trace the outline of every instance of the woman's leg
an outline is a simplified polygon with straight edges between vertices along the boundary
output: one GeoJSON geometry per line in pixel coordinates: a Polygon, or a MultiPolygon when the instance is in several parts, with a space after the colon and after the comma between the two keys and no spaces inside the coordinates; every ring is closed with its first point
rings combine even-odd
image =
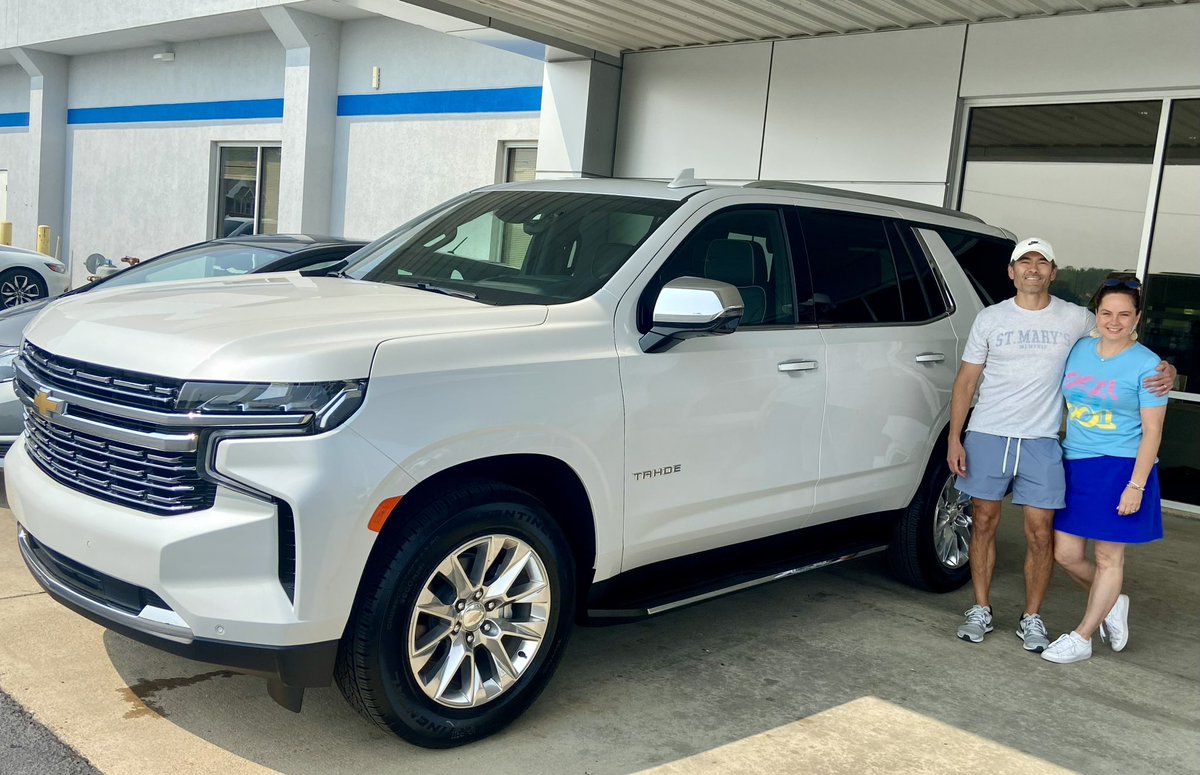
{"type": "Polygon", "coordinates": [[[1095,541],[1095,571],[1090,590],[1086,612],[1082,621],[1075,631],[1078,635],[1086,640],[1090,638],[1114,606],[1123,584],[1123,568],[1125,545],[1111,542],[1095,541]]]}
{"type": "Polygon", "coordinates": [[[1086,539],[1056,530],[1054,544],[1055,560],[1074,581],[1085,589],[1090,589],[1095,572],[1095,565],[1087,559],[1085,551],[1086,547],[1086,539]]]}

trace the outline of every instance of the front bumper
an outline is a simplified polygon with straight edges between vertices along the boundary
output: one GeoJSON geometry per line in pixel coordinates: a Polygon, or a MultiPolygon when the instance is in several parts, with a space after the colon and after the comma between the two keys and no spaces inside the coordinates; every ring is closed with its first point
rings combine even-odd
{"type": "Polygon", "coordinates": [[[138,615],[113,600],[106,588],[129,586],[70,560],[43,546],[18,524],[18,544],[23,559],[34,578],[53,599],[100,625],[146,644],[179,656],[230,668],[243,673],[260,676],[296,688],[327,686],[331,683],[338,646],[338,640],[295,646],[276,647],[196,638],[186,625],[174,621],[158,606],[146,605],[138,615]]]}
{"type": "Polygon", "coordinates": [[[328,684],[331,661],[351,610],[376,534],[366,529],[373,509],[381,500],[406,493],[412,482],[389,460],[347,428],[319,436],[226,440],[217,447],[217,470],[275,499],[256,498],[220,486],[211,509],[164,517],[98,499],[49,477],[28,455],[21,437],[11,449],[4,472],[11,508],[22,530],[22,553],[34,576],[55,599],[101,624],[169,652],[267,676],[297,687],[328,684]],[[290,552],[294,552],[294,584],[283,568],[290,552]]]}

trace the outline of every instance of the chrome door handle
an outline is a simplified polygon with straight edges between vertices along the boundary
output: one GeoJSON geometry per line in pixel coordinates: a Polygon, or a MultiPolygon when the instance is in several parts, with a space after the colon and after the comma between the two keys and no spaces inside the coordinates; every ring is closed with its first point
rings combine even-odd
{"type": "Polygon", "coordinates": [[[786,361],[778,364],[778,370],[781,372],[789,372],[815,370],[818,362],[809,360],[797,360],[795,361],[786,361]]]}
{"type": "Polygon", "coordinates": [[[945,361],[945,357],[944,353],[928,352],[918,354],[915,358],[915,361],[919,363],[937,363],[945,361]]]}

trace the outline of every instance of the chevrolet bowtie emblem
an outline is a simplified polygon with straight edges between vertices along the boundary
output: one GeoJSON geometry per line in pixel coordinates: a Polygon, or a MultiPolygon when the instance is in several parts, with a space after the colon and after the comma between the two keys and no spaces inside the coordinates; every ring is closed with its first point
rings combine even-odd
{"type": "Polygon", "coordinates": [[[62,405],[62,401],[53,398],[44,390],[38,390],[33,399],[34,406],[39,414],[44,418],[47,419],[52,415],[60,412],[62,405]]]}

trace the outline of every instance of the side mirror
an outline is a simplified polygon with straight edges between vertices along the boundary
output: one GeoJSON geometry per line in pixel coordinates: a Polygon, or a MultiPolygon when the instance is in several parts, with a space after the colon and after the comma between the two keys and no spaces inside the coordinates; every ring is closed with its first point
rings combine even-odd
{"type": "Polygon", "coordinates": [[[744,303],[736,286],[714,280],[692,277],[681,277],[670,281],[662,288],[655,302],[651,330],[641,337],[640,344],[644,353],[661,352],[669,349],[684,339],[702,336],[730,334],[735,330],[744,312],[744,303]]]}

